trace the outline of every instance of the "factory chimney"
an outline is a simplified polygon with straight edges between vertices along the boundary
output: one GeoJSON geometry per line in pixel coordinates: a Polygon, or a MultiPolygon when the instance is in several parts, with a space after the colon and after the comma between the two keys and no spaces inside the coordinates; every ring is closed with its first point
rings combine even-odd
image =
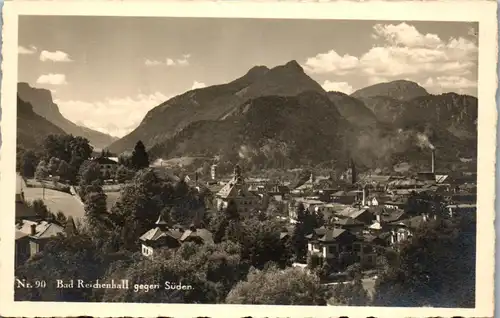
{"type": "Polygon", "coordinates": [[[432,151],[431,172],[434,173],[435,173],[435,149],[430,150],[432,151]]]}
{"type": "Polygon", "coordinates": [[[366,205],[366,186],[367,185],[363,186],[362,191],[362,207],[365,207],[366,205]]]}

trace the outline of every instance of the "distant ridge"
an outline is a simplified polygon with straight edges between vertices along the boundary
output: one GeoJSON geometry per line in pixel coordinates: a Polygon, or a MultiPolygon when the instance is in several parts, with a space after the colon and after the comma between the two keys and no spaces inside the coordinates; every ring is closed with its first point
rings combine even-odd
{"type": "Polygon", "coordinates": [[[171,99],[150,110],[141,123],[136,129],[111,145],[110,150],[117,153],[132,149],[137,140],[142,140],[148,147],[161,142],[171,137],[191,123],[200,120],[216,120],[222,118],[247,100],[263,96],[294,96],[306,91],[314,91],[322,94],[326,94],[322,87],[308,76],[296,61],[291,61],[285,64],[270,69],[264,66],[257,66],[252,68],[243,76],[229,83],[192,90],[171,99]]]}
{"type": "Polygon", "coordinates": [[[375,84],[358,90],[351,94],[351,96],[359,99],[380,96],[389,97],[398,100],[410,100],[417,97],[426,96],[430,94],[422,87],[416,83],[411,81],[405,80],[397,80],[395,81],[375,84]]]}
{"type": "Polygon", "coordinates": [[[49,135],[53,134],[57,135],[66,133],[62,129],[48,121],[43,117],[35,113],[31,104],[22,100],[17,96],[17,146],[23,148],[35,149],[36,150],[41,149],[44,139],[49,135]]]}
{"type": "Polygon", "coordinates": [[[32,87],[27,83],[22,82],[18,84],[18,95],[20,99],[31,104],[35,113],[43,117],[66,132],[66,133],[87,138],[94,147],[102,149],[108,146],[118,138],[78,125],[65,118],[60,112],[59,107],[53,101],[51,92],[49,90],[32,87]]]}
{"type": "Polygon", "coordinates": [[[377,84],[359,90],[351,95],[338,92],[327,92],[316,82],[310,78],[295,60],[272,68],[254,66],[241,77],[229,83],[192,90],[171,99],[152,109],[137,128],[128,135],[112,144],[110,150],[115,153],[130,151],[138,140],[142,140],[149,149],[151,157],[167,159],[184,156],[212,158],[230,165],[240,161],[257,169],[302,167],[319,165],[327,167],[344,166],[349,157],[362,167],[390,167],[401,162],[428,163],[429,157],[428,149],[419,142],[419,136],[424,135],[435,145],[442,164],[455,162],[458,156],[469,158],[475,156],[477,151],[477,99],[471,96],[450,93],[439,95],[432,95],[416,83],[404,80],[377,84]]]}

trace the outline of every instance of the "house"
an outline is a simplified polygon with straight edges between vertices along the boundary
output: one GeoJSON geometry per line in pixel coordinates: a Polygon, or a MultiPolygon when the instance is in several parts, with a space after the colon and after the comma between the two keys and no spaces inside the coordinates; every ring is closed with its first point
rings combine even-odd
{"type": "Polygon", "coordinates": [[[345,229],[350,231],[353,233],[361,231],[364,229],[365,225],[364,223],[352,218],[342,218],[334,217],[333,222],[332,222],[336,227],[345,229]]]}
{"type": "Polygon", "coordinates": [[[101,157],[103,156],[95,158],[91,161],[98,163],[100,168],[101,175],[104,176],[109,175],[113,176],[116,171],[118,166],[118,162],[107,157],[101,157]]]}
{"type": "Polygon", "coordinates": [[[251,213],[260,209],[261,207],[261,197],[248,190],[249,186],[245,182],[242,176],[240,167],[236,166],[234,170],[234,176],[216,195],[216,203],[219,210],[224,209],[228,206],[229,202],[232,201],[236,204],[239,214],[243,216],[247,216],[251,213]]]}
{"type": "Polygon", "coordinates": [[[16,221],[27,220],[33,221],[37,220],[38,216],[36,214],[34,209],[25,201],[24,192],[20,192],[15,194],[15,217],[16,221]]]}
{"type": "Polygon", "coordinates": [[[390,208],[383,206],[378,206],[374,207],[371,207],[369,211],[375,215],[376,222],[380,223],[381,224],[390,223],[398,221],[404,218],[405,214],[405,211],[401,209],[395,208],[390,208]]]}
{"type": "Polygon", "coordinates": [[[420,215],[411,218],[390,223],[393,228],[391,232],[390,243],[394,245],[395,244],[400,243],[410,238],[414,235],[415,231],[417,230],[429,221],[429,217],[425,215],[420,215]]]}
{"type": "Polygon", "coordinates": [[[359,193],[355,191],[341,191],[343,190],[335,192],[331,195],[331,200],[334,202],[344,204],[352,204],[357,201],[359,197],[359,193]]]}
{"type": "Polygon", "coordinates": [[[59,235],[65,235],[65,228],[62,226],[56,223],[48,221],[42,221],[38,222],[29,220],[22,220],[16,224],[16,254],[17,260],[26,259],[40,252],[51,239],[56,237],[59,235]]]}
{"type": "Polygon", "coordinates": [[[214,243],[213,236],[211,232],[204,228],[197,228],[194,224],[192,225],[191,225],[189,229],[183,232],[182,235],[179,240],[183,243],[186,242],[194,242],[198,244],[207,244],[214,243]]]}
{"type": "Polygon", "coordinates": [[[274,199],[278,201],[282,201],[290,192],[290,189],[286,186],[278,184],[271,184],[267,186],[267,194],[273,197],[274,197],[274,199]]]}
{"type": "Polygon", "coordinates": [[[176,248],[180,246],[180,239],[184,233],[179,229],[169,228],[167,224],[160,215],[158,219],[155,224],[157,226],[148,231],[140,237],[141,245],[141,250],[143,255],[148,257],[153,255],[155,250],[161,248],[176,248]]]}
{"type": "Polygon", "coordinates": [[[316,255],[320,260],[320,264],[327,262],[337,268],[344,268],[355,263],[361,263],[364,267],[376,264],[376,256],[370,244],[366,244],[363,240],[346,229],[322,227],[314,230],[314,232],[306,236],[308,240],[308,256],[316,255]]]}
{"type": "Polygon", "coordinates": [[[373,220],[375,219],[374,215],[370,212],[368,208],[360,207],[362,208],[354,207],[350,207],[352,206],[348,207],[347,207],[338,213],[337,216],[340,218],[350,218],[365,224],[372,224],[373,220]]]}

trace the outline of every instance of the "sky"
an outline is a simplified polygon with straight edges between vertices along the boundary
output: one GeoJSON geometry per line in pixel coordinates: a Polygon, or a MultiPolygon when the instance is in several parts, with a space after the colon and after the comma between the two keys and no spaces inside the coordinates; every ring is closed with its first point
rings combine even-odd
{"type": "Polygon", "coordinates": [[[246,19],[212,18],[102,17],[76,16],[21,16],[19,21],[18,80],[36,87],[49,89],[64,116],[78,124],[119,137],[123,136],[138,126],[148,110],[168,99],[191,89],[229,82],[243,75],[253,66],[262,65],[273,67],[295,59],[312,78],[329,91],[334,90],[349,94],[356,90],[376,83],[404,79],[416,82],[434,94],[454,92],[477,96],[477,23],[456,22],[337,20],[246,19]]]}

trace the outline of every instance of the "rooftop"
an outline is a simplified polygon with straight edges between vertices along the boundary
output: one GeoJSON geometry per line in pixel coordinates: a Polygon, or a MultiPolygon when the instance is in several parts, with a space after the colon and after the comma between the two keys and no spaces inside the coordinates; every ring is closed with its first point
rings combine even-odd
{"type": "Polygon", "coordinates": [[[180,238],[180,241],[184,241],[191,237],[194,238],[199,238],[204,241],[202,242],[209,243],[213,243],[213,236],[211,232],[206,229],[202,228],[197,228],[199,229],[190,229],[185,231],[180,238]]]}
{"type": "Polygon", "coordinates": [[[58,224],[45,221],[37,222],[26,220],[22,220],[20,224],[17,224],[16,229],[16,240],[18,237],[18,235],[22,235],[19,233],[24,233],[24,234],[33,238],[39,239],[43,239],[58,236],[56,235],[64,233],[64,228],[58,224]],[[31,235],[31,226],[35,224],[35,235],[31,235]]]}
{"type": "Polygon", "coordinates": [[[341,216],[354,219],[356,218],[367,210],[366,208],[346,207],[348,208],[346,208],[338,213],[341,216]]]}

